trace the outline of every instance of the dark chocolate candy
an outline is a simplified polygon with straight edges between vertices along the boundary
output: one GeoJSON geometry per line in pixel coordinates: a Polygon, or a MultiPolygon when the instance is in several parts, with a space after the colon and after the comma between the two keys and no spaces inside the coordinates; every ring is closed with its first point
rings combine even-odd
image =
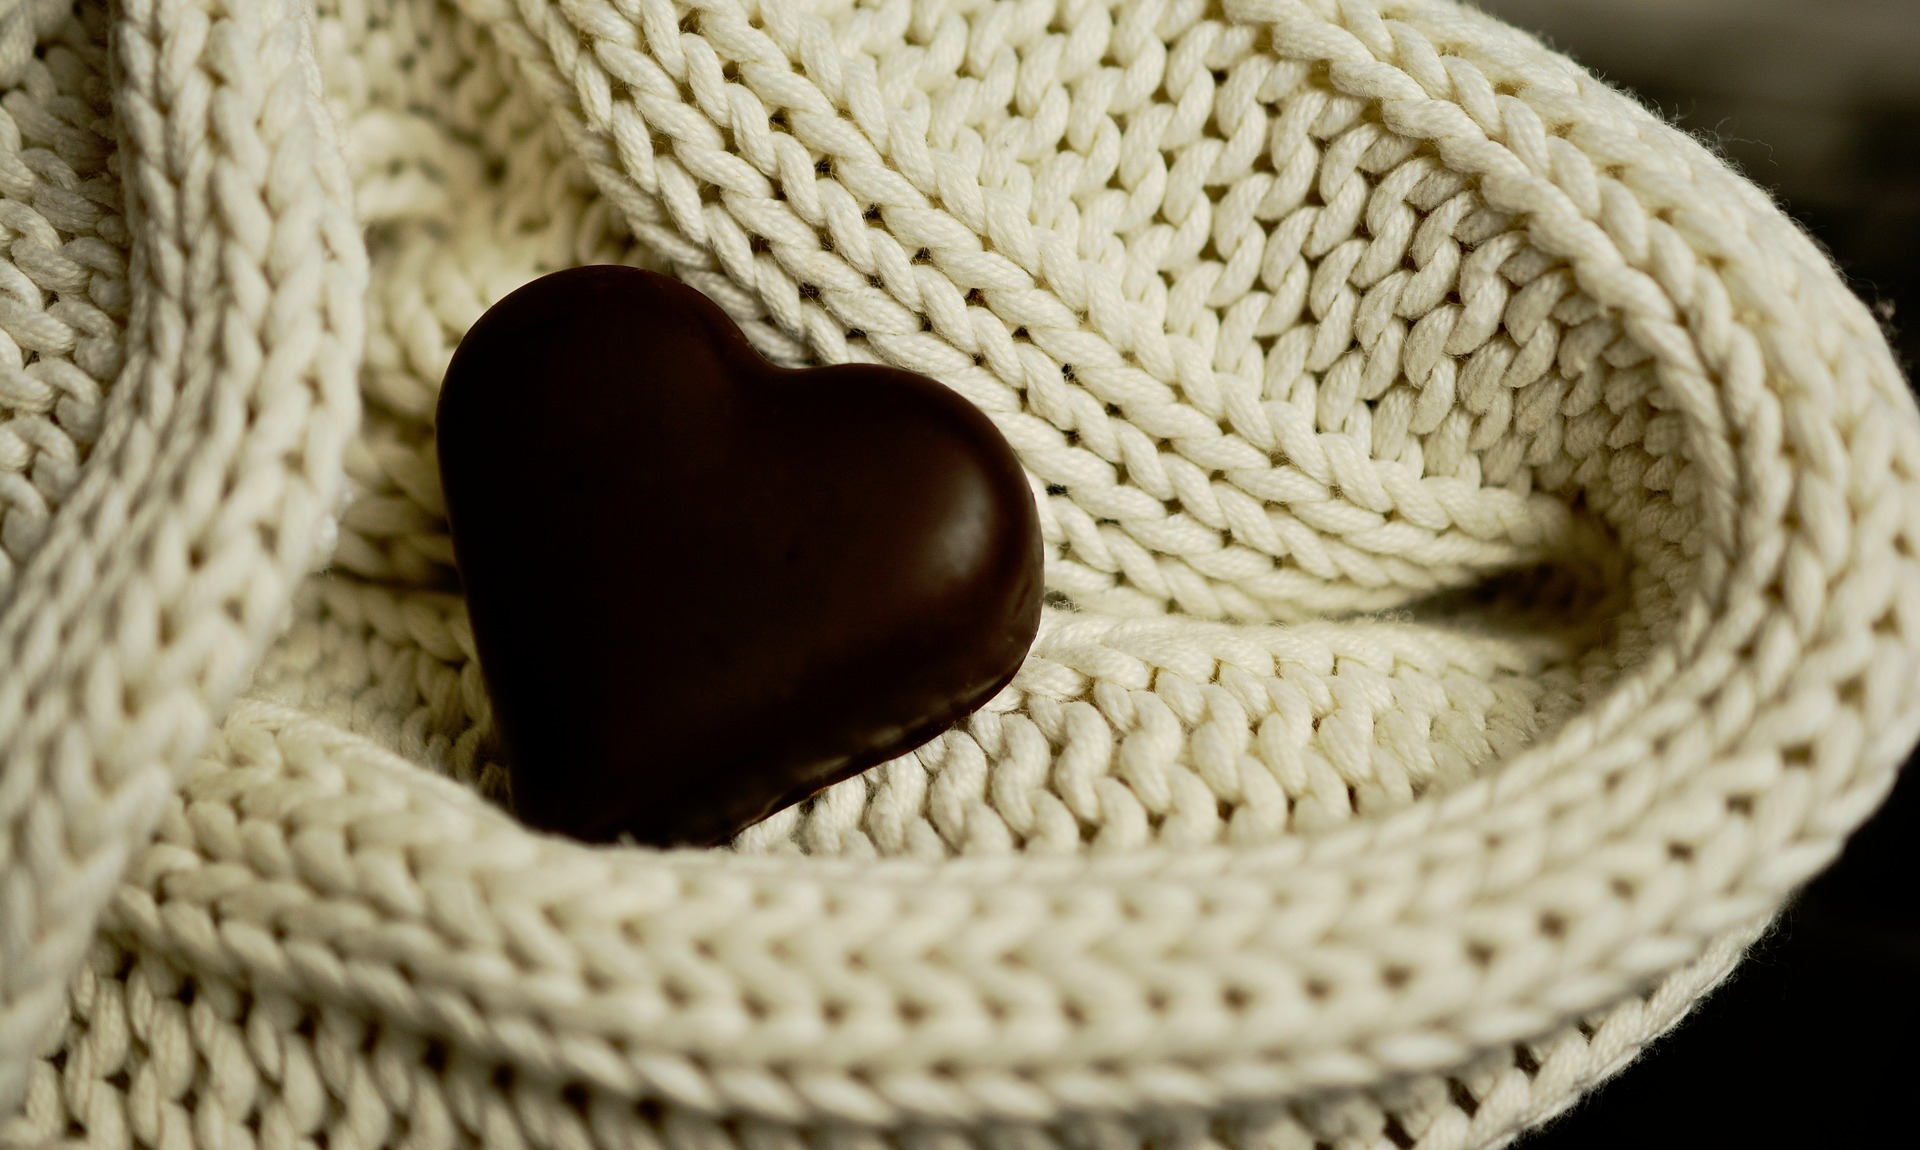
{"type": "Polygon", "coordinates": [[[528,824],[600,842],[628,834],[647,844],[711,844],[857,771],[909,750],[993,696],[1015,673],[1037,630],[1042,589],[1040,532],[1031,493],[1018,462],[988,419],[953,391],[915,374],[864,364],[784,371],[761,359],[721,309],[693,289],[653,273],[602,265],[551,274],[507,296],[472,327],[450,362],[438,408],[438,452],[452,535],[485,680],[511,765],[514,807],[528,824]]]}

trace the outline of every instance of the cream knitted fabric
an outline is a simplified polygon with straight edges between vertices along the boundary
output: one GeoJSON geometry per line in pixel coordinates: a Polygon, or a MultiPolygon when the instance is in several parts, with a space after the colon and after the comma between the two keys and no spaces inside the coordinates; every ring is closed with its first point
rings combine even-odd
{"type": "MultiPolygon", "coordinates": [[[[340,459],[354,423],[365,259],[348,208],[348,177],[314,112],[313,71],[289,6],[250,1],[228,16],[187,2],[129,0],[116,22],[115,85],[108,87],[104,12],[63,20],[0,103],[0,410],[0,652],[0,1108],[16,1106],[34,1047],[59,1034],[67,985],[131,856],[148,845],[175,774],[187,768],[284,616],[294,582],[310,564],[321,521],[340,491],[340,459]]],[[[0,24],[12,36],[30,6],[10,5],[0,24]]]]}
{"type": "Polygon", "coordinates": [[[130,0],[117,17],[110,121],[102,16],[55,29],[0,107],[2,385],[8,670],[0,682],[0,1101],[24,1100],[0,1144],[804,1147],[1483,1147],[1557,1111],[1679,1017],[1877,802],[1920,727],[1920,421],[1875,324],[1812,245],[1760,194],[1691,142],[1521,34],[1437,0],[880,0],[812,5],[734,0],[337,0],[303,21],[279,4],[130,0]],[[791,363],[879,359],[938,376],[991,414],[1033,475],[1056,604],[1020,677],[982,712],[929,744],[705,853],[588,848],[527,833],[493,805],[504,783],[448,549],[428,421],[450,349],[487,304],[544,270],[607,259],[665,267],[723,303],[767,354],[791,363]],[[292,589],[338,470],[356,370],[364,400],[332,571],[292,589]],[[330,120],[372,261],[363,334],[357,262],[330,120]],[[64,595],[61,631],[26,596],[42,584],[64,595]],[[253,685],[210,734],[210,717],[248,665],[253,685]],[[253,653],[290,599],[293,623],[261,661],[253,653]]]}

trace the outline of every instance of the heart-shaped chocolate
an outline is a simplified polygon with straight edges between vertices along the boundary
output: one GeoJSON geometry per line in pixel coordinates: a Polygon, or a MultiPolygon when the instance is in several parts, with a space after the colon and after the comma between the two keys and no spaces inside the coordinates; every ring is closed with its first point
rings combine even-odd
{"type": "Polygon", "coordinates": [[[785,371],[762,360],[718,306],[675,280],[629,268],[598,265],[551,274],[510,294],[473,325],[448,366],[437,415],[439,461],[453,540],[483,671],[510,761],[515,810],[530,825],[600,842],[625,835],[648,844],[711,844],[831,784],[914,747],[994,695],[1015,673],[1037,630],[1042,589],[1040,529],[1023,470],[990,421],[956,393],[916,374],[863,364],[785,371]]]}

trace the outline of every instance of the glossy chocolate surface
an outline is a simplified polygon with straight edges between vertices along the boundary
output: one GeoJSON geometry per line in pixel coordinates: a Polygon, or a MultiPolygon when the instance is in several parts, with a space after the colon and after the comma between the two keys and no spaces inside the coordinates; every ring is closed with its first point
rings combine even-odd
{"type": "Polygon", "coordinates": [[[903,371],[859,364],[790,372],[763,361],[719,308],[693,289],[656,274],[605,265],[554,273],[509,295],[476,322],[451,360],[438,406],[438,453],[454,543],[482,667],[510,761],[515,809],[528,824],[597,842],[630,835],[657,845],[714,843],[830,784],[918,745],[995,694],[1015,673],[1037,630],[1042,589],[1040,532],[1029,486],[1011,450],[983,414],[941,384],[903,371]]]}

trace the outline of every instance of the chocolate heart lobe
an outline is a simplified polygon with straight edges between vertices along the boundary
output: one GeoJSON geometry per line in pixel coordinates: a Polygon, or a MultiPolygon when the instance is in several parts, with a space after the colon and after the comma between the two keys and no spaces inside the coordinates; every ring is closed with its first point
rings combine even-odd
{"type": "Polygon", "coordinates": [[[1037,631],[1042,590],[1040,527],[1025,474],[990,420],[959,395],[922,376],[869,364],[783,370],[759,357],[725,313],[695,290],[663,276],[619,266],[592,266],[551,274],[508,295],[475,323],[450,361],[438,406],[436,436],[448,517],[484,678],[509,758],[515,810],[530,825],[600,842],[624,835],[652,845],[712,844],[824,787],[910,749],[989,699],[1013,677],[1037,631]]]}

